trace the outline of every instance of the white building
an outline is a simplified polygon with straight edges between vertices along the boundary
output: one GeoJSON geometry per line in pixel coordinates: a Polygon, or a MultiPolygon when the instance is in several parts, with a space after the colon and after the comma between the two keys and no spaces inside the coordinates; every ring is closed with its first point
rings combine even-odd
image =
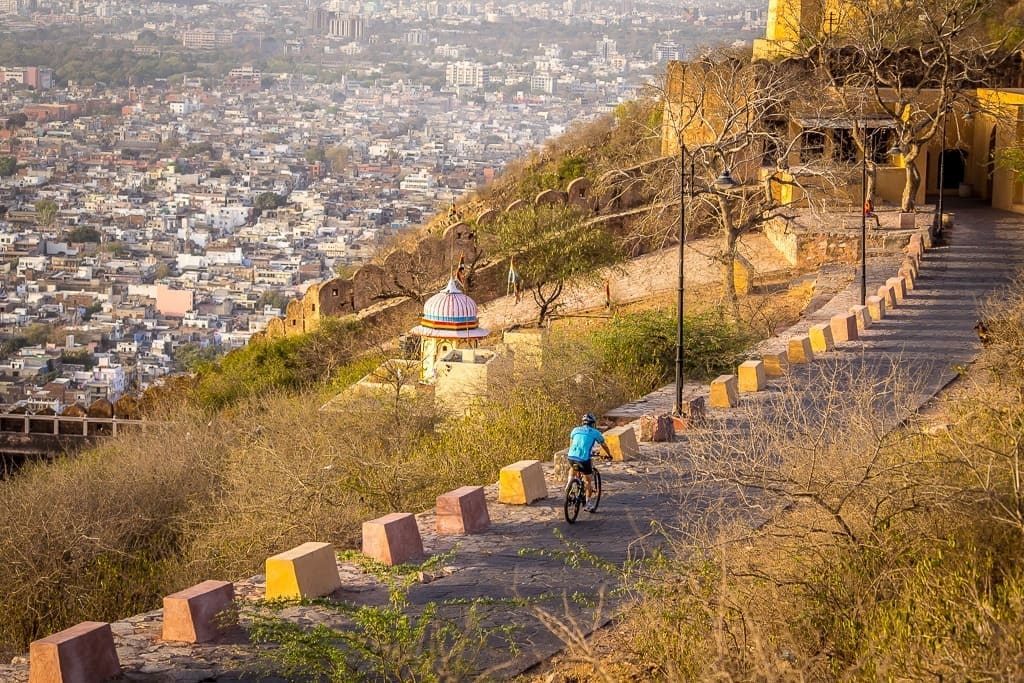
{"type": "Polygon", "coordinates": [[[400,181],[399,188],[401,191],[427,194],[433,192],[436,188],[436,181],[432,174],[423,169],[409,174],[400,181]]]}
{"type": "Polygon", "coordinates": [[[481,63],[464,61],[449,63],[446,69],[446,84],[450,86],[471,86],[480,88],[484,88],[490,81],[490,77],[489,68],[481,63]]]}

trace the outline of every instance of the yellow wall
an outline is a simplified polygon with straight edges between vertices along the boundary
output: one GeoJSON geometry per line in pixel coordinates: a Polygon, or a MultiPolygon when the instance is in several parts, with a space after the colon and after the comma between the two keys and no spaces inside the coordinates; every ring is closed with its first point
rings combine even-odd
{"type": "Polygon", "coordinates": [[[1010,170],[1003,168],[994,160],[1002,150],[1014,145],[1024,145],[1024,89],[978,89],[977,94],[980,112],[975,115],[972,136],[972,152],[968,160],[968,177],[976,196],[990,200],[993,207],[1024,214],[1024,186],[1010,170]]]}
{"type": "Polygon", "coordinates": [[[830,34],[837,35],[847,28],[852,15],[850,7],[840,0],[770,0],[766,21],[765,39],[755,39],[753,49],[753,59],[771,61],[797,55],[805,39],[811,38],[815,40],[830,34]]]}

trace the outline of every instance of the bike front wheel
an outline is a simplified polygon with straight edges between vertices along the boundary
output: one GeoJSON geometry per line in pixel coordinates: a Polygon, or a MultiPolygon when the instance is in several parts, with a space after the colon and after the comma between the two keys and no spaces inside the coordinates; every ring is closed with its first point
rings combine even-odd
{"type": "Polygon", "coordinates": [[[566,521],[571,524],[575,522],[578,516],[580,508],[585,498],[585,494],[583,482],[577,478],[572,480],[569,485],[566,492],[564,507],[564,512],[566,521]]]}

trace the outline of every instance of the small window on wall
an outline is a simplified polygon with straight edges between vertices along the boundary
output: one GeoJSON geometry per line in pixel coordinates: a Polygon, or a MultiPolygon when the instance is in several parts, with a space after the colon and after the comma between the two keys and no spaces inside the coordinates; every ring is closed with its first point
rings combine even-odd
{"type": "Polygon", "coordinates": [[[332,296],[335,297],[339,296],[339,289],[337,288],[332,288],[332,296]]]}
{"type": "Polygon", "coordinates": [[[857,162],[859,158],[857,146],[854,138],[852,129],[836,129],[832,131],[833,147],[833,157],[835,161],[844,163],[853,164],[857,162]]]}
{"type": "Polygon", "coordinates": [[[819,131],[804,131],[802,138],[802,142],[800,152],[800,162],[808,162],[823,157],[825,149],[825,135],[819,131]]]}
{"type": "Polygon", "coordinates": [[[889,164],[890,160],[890,156],[889,152],[892,147],[892,130],[887,128],[876,128],[869,131],[868,135],[869,157],[874,163],[881,164],[889,164]]]}
{"type": "Polygon", "coordinates": [[[788,127],[786,119],[769,118],[764,123],[766,135],[764,141],[762,159],[762,166],[769,167],[775,167],[778,163],[783,153],[784,142],[788,127]]]}

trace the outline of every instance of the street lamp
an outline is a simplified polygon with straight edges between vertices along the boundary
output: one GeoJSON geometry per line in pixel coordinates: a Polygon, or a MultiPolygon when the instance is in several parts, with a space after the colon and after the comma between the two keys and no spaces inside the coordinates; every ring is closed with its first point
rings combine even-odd
{"type": "MultiPolygon", "coordinates": [[[[688,193],[686,186],[686,160],[687,152],[685,146],[680,145],[680,182],[679,191],[680,205],[677,313],[677,344],[675,364],[675,394],[674,415],[682,416],[682,408],[684,344],[684,293],[685,289],[684,264],[686,225],[686,208],[687,200],[692,200],[694,193],[694,158],[692,153],[689,154],[689,170],[690,184],[688,193]]],[[[714,188],[725,191],[734,188],[739,184],[732,178],[729,169],[724,169],[713,182],[714,188]]]]}
{"type": "MultiPolygon", "coordinates": [[[[684,277],[684,264],[686,224],[686,206],[687,202],[685,161],[687,153],[686,147],[680,142],[680,182],[679,191],[680,207],[679,230],[678,279],[677,308],[678,319],[677,324],[677,345],[675,363],[675,394],[674,415],[682,416],[684,337],[683,323],[685,282],[684,277]]],[[[690,157],[690,178],[689,199],[692,199],[694,167],[694,158],[691,152],[690,157]]]]}
{"type": "Polygon", "coordinates": [[[939,156],[938,175],[938,198],[937,203],[938,223],[936,229],[936,234],[941,234],[943,227],[943,208],[944,184],[944,162],[947,139],[947,117],[949,109],[948,103],[943,107],[942,118],[942,143],[939,156]]]}
{"type": "Polygon", "coordinates": [[[862,180],[861,187],[862,191],[861,214],[861,231],[860,258],[861,262],[860,301],[861,306],[866,305],[867,286],[866,283],[867,278],[866,267],[866,232],[867,204],[868,200],[867,193],[867,169],[868,141],[867,130],[862,125],[862,157],[861,162],[862,180]]]}

